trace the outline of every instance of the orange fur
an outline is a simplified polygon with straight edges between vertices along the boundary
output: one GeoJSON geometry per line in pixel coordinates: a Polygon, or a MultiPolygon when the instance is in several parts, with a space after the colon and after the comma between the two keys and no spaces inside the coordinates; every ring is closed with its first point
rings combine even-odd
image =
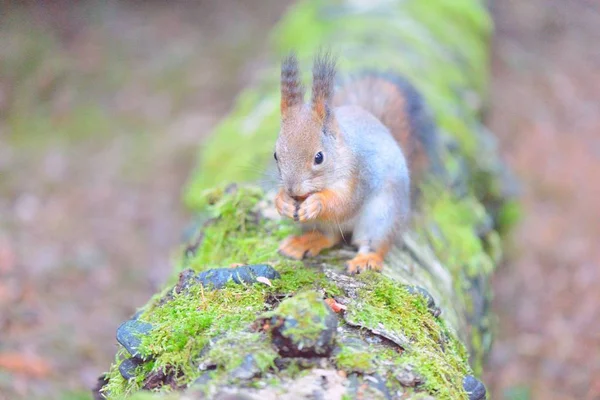
{"type": "Polygon", "coordinates": [[[318,99],[313,106],[313,108],[317,117],[322,124],[325,121],[327,113],[326,106],[324,99],[318,99]]]}
{"type": "Polygon", "coordinates": [[[345,220],[353,214],[355,210],[351,206],[349,203],[350,196],[349,195],[353,190],[357,183],[357,177],[353,177],[347,190],[348,193],[341,193],[328,189],[322,191],[318,193],[323,206],[322,210],[318,217],[318,220],[329,222],[334,221],[341,221],[345,220]]]}
{"type": "Polygon", "coordinates": [[[351,274],[360,273],[369,270],[381,271],[383,268],[383,261],[391,246],[391,241],[389,240],[380,245],[381,246],[373,252],[358,254],[352,259],[346,262],[347,272],[351,274]]]}
{"type": "Polygon", "coordinates": [[[294,215],[296,211],[296,203],[288,194],[283,188],[281,188],[275,198],[275,204],[276,208],[280,215],[286,217],[294,219],[294,215]]]}
{"type": "Polygon", "coordinates": [[[358,178],[354,175],[346,185],[343,191],[338,190],[326,189],[311,195],[299,205],[296,215],[294,219],[300,222],[305,222],[313,220],[325,222],[338,222],[346,220],[356,212],[356,207],[351,204],[351,195],[355,188],[358,182],[358,178]]]}
{"type": "Polygon", "coordinates": [[[366,270],[370,270],[381,271],[383,268],[383,257],[379,254],[375,252],[371,252],[369,253],[360,253],[355,257],[346,263],[347,271],[348,273],[353,274],[364,272],[366,270]]]}
{"type": "Polygon", "coordinates": [[[306,257],[312,257],[318,255],[322,250],[330,248],[337,244],[338,242],[318,231],[312,231],[299,236],[291,236],[284,240],[279,247],[279,252],[283,255],[295,259],[300,260],[306,257]]]}
{"type": "Polygon", "coordinates": [[[389,251],[391,247],[391,240],[388,240],[379,247],[375,252],[381,256],[383,258],[386,256],[389,251]]]}

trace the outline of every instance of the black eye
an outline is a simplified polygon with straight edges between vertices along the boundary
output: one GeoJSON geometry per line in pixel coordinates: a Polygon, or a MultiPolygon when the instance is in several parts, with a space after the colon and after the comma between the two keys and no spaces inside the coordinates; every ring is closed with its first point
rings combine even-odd
{"type": "Polygon", "coordinates": [[[278,160],[276,152],[273,154],[275,161],[277,161],[278,160]]]}
{"type": "Polygon", "coordinates": [[[317,165],[322,163],[324,159],[322,152],[317,152],[314,159],[315,164],[317,164],[317,165]]]}

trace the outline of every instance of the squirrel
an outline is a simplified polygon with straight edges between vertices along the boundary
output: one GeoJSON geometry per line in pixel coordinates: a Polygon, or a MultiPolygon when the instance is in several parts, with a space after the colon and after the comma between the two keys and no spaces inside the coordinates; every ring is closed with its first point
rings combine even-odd
{"type": "Polygon", "coordinates": [[[334,94],[336,62],[329,53],[320,53],[314,58],[313,70],[312,97],[310,103],[304,103],[304,89],[301,83],[297,58],[292,52],[281,64],[281,127],[275,146],[274,158],[278,168],[280,187],[275,199],[275,205],[279,214],[302,224],[303,235],[289,237],[280,244],[279,253],[293,259],[312,257],[350,237],[358,250],[357,255],[346,263],[347,273],[354,274],[369,270],[382,271],[384,258],[396,238],[407,227],[411,210],[411,172],[421,175],[434,158],[427,151],[433,148],[434,130],[424,112],[424,105],[415,89],[399,77],[377,73],[368,73],[343,83],[334,94]]]}

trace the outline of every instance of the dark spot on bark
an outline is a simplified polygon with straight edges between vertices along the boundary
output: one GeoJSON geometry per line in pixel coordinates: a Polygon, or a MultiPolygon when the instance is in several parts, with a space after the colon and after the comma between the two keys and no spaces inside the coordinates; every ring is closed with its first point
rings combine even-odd
{"type": "Polygon", "coordinates": [[[150,374],[144,382],[143,389],[150,390],[159,388],[165,386],[169,386],[174,390],[181,389],[184,387],[177,384],[177,378],[183,376],[182,372],[176,370],[170,366],[166,366],[165,368],[150,374]]]}
{"type": "Polygon", "coordinates": [[[463,387],[469,396],[469,400],[486,400],[486,389],[482,382],[477,379],[471,375],[467,375],[463,380],[463,387]]]}
{"type": "Polygon", "coordinates": [[[116,334],[116,340],[128,351],[131,356],[142,360],[146,358],[146,357],[138,352],[138,349],[141,344],[142,337],[149,334],[152,329],[152,325],[148,323],[136,319],[132,319],[125,322],[118,327],[116,334]]]}
{"type": "Polygon", "coordinates": [[[98,379],[96,385],[92,388],[92,392],[93,400],[106,400],[106,399],[102,393],[102,389],[107,385],[109,381],[106,375],[101,375],[98,379]]]}
{"type": "Polygon", "coordinates": [[[135,370],[138,366],[143,364],[143,361],[137,358],[128,358],[123,360],[119,366],[119,371],[124,379],[128,380],[136,376],[135,370]]]}

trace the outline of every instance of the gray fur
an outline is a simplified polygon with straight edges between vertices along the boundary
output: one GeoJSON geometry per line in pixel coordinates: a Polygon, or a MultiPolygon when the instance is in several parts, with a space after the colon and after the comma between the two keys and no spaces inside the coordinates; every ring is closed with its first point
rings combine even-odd
{"type": "Polygon", "coordinates": [[[352,233],[352,243],[359,247],[361,253],[378,248],[393,236],[396,231],[405,227],[410,211],[410,178],[405,158],[399,146],[387,128],[370,113],[357,106],[343,106],[334,110],[342,135],[342,140],[348,145],[354,157],[355,169],[359,173],[358,186],[353,194],[353,202],[359,202],[359,209],[354,218],[337,226],[320,226],[333,233],[340,230],[345,233],[352,233]]]}

